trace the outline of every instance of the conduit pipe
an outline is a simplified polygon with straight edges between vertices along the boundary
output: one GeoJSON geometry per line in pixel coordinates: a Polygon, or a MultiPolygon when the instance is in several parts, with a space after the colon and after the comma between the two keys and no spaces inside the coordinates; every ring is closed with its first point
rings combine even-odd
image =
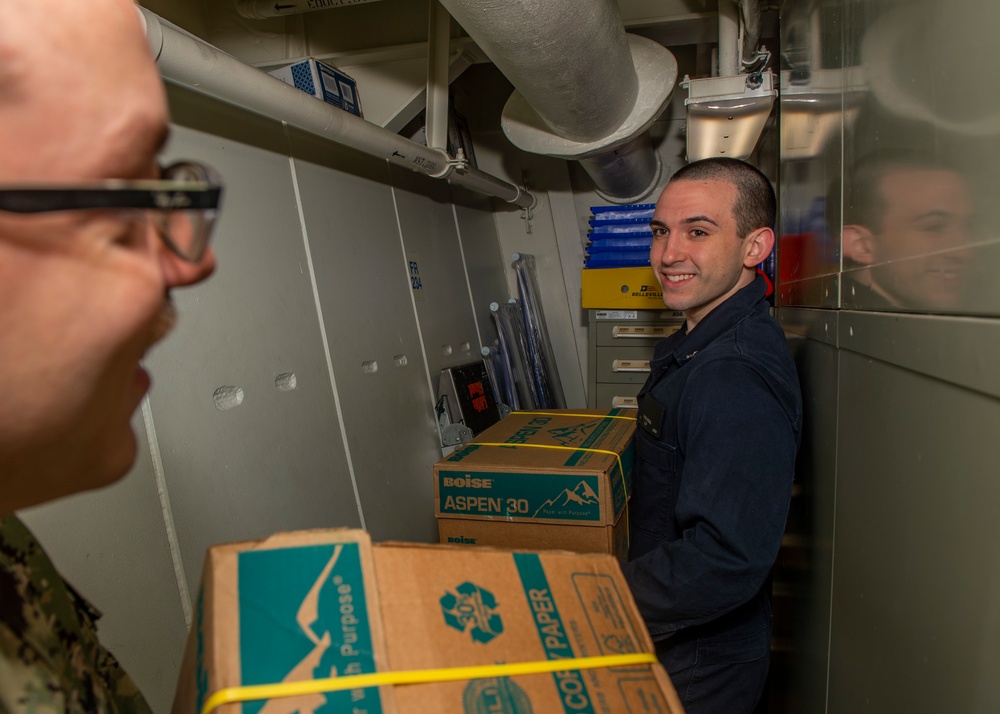
{"type": "Polygon", "coordinates": [[[167,80],[256,113],[285,122],[290,125],[433,178],[446,179],[475,191],[488,194],[527,209],[533,208],[536,202],[534,195],[518,187],[453,159],[442,149],[419,144],[325,103],[246,64],[140,7],[140,11],[149,44],[162,76],[167,80]]]}
{"type": "Polygon", "coordinates": [[[237,11],[241,16],[252,19],[262,19],[309,12],[375,1],[376,0],[236,0],[235,5],[237,11]]]}
{"type": "Polygon", "coordinates": [[[735,76],[740,73],[739,42],[740,10],[733,0],[720,0],[718,6],[719,17],[718,22],[718,76],[735,76]]]}
{"type": "Polygon", "coordinates": [[[740,74],[741,66],[749,67],[757,63],[761,56],[758,50],[761,34],[761,14],[758,0],[720,0],[718,7],[719,17],[718,28],[719,38],[718,51],[719,61],[718,76],[734,76],[740,74]]]}
{"type": "Polygon", "coordinates": [[[502,127],[513,144],[527,151],[580,162],[604,198],[616,203],[629,203],[644,197],[659,181],[661,165],[646,131],[667,104],[677,78],[677,64],[672,54],[656,42],[626,33],[615,0],[523,0],[519,2],[484,2],[480,0],[440,0],[443,5],[516,88],[503,110],[502,127]]]}
{"type": "Polygon", "coordinates": [[[450,16],[437,0],[429,0],[428,45],[428,63],[425,118],[426,122],[425,131],[427,146],[447,150],[449,88],[450,16]]]}
{"type": "Polygon", "coordinates": [[[759,59],[758,50],[761,34],[761,16],[758,0],[741,0],[741,4],[743,23],[742,56],[742,62],[744,66],[751,66],[759,59]]]}

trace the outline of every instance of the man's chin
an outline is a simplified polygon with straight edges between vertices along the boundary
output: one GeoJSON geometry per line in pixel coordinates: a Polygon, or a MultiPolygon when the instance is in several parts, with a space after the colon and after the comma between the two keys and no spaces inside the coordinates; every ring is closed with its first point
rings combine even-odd
{"type": "Polygon", "coordinates": [[[86,473],[80,475],[80,491],[104,488],[121,480],[131,471],[136,461],[138,453],[137,439],[132,429],[129,425],[123,433],[117,434],[113,444],[108,444],[102,452],[94,454],[92,468],[86,473]]]}

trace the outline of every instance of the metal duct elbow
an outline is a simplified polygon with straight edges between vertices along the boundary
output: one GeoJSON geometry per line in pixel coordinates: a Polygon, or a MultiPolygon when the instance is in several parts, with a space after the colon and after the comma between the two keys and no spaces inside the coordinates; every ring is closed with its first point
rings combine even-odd
{"type": "Polygon", "coordinates": [[[604,199],[622,204],[639,200],[656,186],[660,177],[660,163],[645,132],[667,105],[677,78],[677,64],[671,53],[656,42],[626,33],[614,0],[528,0],[518,3],[484,3],[479,0],[440,0],[442,4],[516,88],[503,110],[502,127],[510,142],[527,151],[580,162],[604,199]]]}

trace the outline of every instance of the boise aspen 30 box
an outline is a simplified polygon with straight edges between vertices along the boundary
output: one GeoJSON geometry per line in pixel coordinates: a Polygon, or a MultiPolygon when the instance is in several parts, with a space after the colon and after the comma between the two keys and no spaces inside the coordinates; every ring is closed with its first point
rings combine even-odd
{"type": "Polygon", "coordinates": [[[458,545],[482,545],[535,550],[552,549],[613,554],[624,561],[628,546],[627,502],[630,493],[633,458],[632,438],[635,428],[634,412],[626,409],[603,410],[551,410],[513,413],[434,465],[435,500],[440,542],[458,545]]]}
{"type": "Polygon", "coordinates": [[[210,548],[173,712],[197,714],[221,701],[230,701],[216,711],[270,714],[275,712],[435,714],[617,712],[637,714],[683,714],[667,675],[655,657],[651,641],[615,559],[608,555],[547,551],[538,553],[397,543],[372,545],[363,531],[336,530],[281,534],[263,541],[210,548]],[[253,684],[316,687],[310,694],[240,689],[253,684]]]}

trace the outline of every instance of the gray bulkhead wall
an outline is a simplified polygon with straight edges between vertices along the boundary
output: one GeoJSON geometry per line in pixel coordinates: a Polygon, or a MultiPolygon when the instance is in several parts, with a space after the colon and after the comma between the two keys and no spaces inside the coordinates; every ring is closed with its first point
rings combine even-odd
{"type": "MultiPolygon", "coordinates": [[[[954,3],[833,0],[818,4],[788,2],[782,14],[782,54],[791,58],[813,57],[812,71],[844,71],[838,99],[855,114],[841,114],[841,128],[821,153],[782,161],[779,271],[787,275],[779,294],[779,317],[797,357],[805,402],[805,430],[799,468],[794,539],[787,544],[793,556],[779,565],[797,571],[793,595],[795,620],[779,656],[793,665],[783,693],[792,711],[837,713],[950,711],[983,714],[1000,711],[1000,473],[997,462],[1000,422],[1000,219],[995,198],[1000,184],[1000,104],[994,91],[1000,70],[992,45],[1000,20],[1000,6],[990,0],[960,0],[954,3]],[[920,174],[923,211],[935,211],[906,227],[904,250],[875,264],[926,300],[955,288],[948,303],[886,307],[872,302],[848,281],[866,273],[849,262],[842,240],[843,212],[853,207],[839,198],[857,179],[851,168],[860,159],[887,150],[933,154],[950,165],[949,174],[920,174]],[[951,172],[964,177],[976,218],[966,226],[961,202],[941,204],[951,172]],[[960,225],[933,222],[955,210],[960,225]],[[859,100],[857,77],[864,79],[859,100]]],[[[874,226],[874,241],[888,241],[889,218],[874,226]]],[[[782,99],[783,122],[793,109],[782,99]]]]}
{"type": "Polygon", "coordinates": [[[197,158],[219,169],[227,188],[214,242],[220,266],[207,283],[173,294],[181,315],[177,329],[146,361],[155,382],[142,413],[133,420],[141,451],[133,471],[119,484],[22,513],[65,576],[106,615],[99,624],[102,641],[116,654],[158,711],[169,710],[206,547],[215,543],[264,537],[283,530],[326,527],[366,527],[376,540],[436,541],[431,467],[441,454],[433,404],[440,369],[478,359],[481,341],[492,342],[488,304],[509,297],[490,200],[459,191],[454,205],[446,183],[388,168],[388,164],[184,90],[168,87],[174,129],[166,159],[197,158]],[[422,288],[413,299],[409,261],[418,261],[422,288]],[[220,410],[215,397],[220,387],[238,405],[220,410]]]}

